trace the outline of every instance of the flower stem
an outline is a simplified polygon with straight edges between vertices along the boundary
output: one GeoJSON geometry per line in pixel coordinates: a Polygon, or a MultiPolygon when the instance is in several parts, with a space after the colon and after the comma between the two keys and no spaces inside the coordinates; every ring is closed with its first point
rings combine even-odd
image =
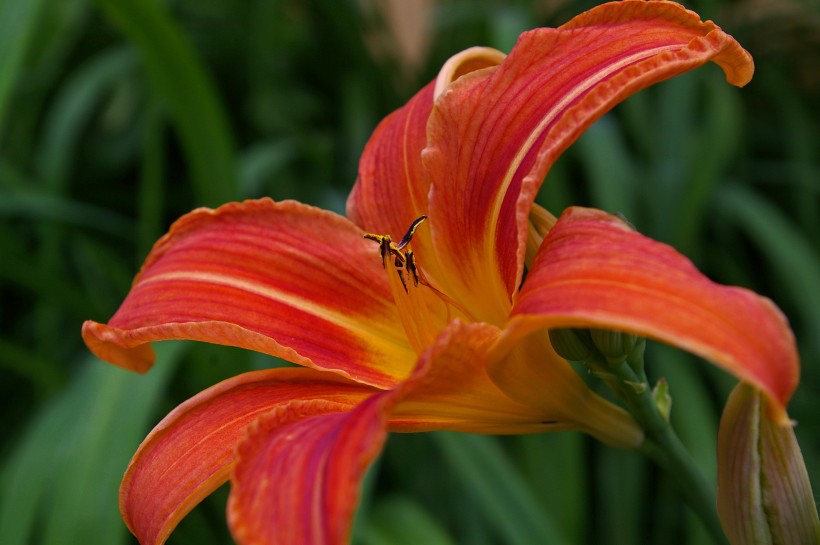
{"type": "Polygon", "coordinates": [[[728,544],[717,515],[715,493],[675,433],[668,420],[659,409],[643,369],[642,353],[639,362],[623,362],[613,366],[598,354],[589,362],[613,391],[624,403],[629,411],[645,432],[646,438],[640,450],[662,468],[672,480],[687,503],[700,518],[716,544],[723,545],[728,544]]]}

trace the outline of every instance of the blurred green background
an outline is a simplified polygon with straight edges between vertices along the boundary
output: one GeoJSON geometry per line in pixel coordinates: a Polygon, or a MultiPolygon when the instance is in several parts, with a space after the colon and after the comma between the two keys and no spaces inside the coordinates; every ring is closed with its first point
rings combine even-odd
{"type": "MultiPolygon", "coordinates": [[[[149,429],[178,403],[211,384],[242,371],[277,364],[270,358],[223,347],[178,343],[159,345],[160,364],[143,377],[102,364],[88,354],[79,337],[83,319],[106,320],[118,306],[149,248],[175,218],[195,207],[254,197],[293,198],[342,212],[364,143],[379,120],[432,78],[447,56],[477,43],[509,50],[520,31],[539,26],[555,26],[597,3],[588,1],[344,0],[0,0],[0,464],[0,544],[133,544],[117,513],[117,487],[127,461],[149,429]]],[[[571,203],[623,212],[643,233],[673,244],[718,282],[747,286],[774,299],[788,315],[799,341],[803,365],[802,384],[789,409],[814,483],[820,487],[820,10],[811,0],[691,0],[687,6],[716,21],[752,52],[758,68],[753,82],[741,91],[726,84],[717,67],[709,66],[637,94],[591,128],[552,170],[538,200],[556,214],[571,203]]],[[[710,542],[663,476],[637,453],[611,450],[575,433],[496,439],[442,433],[391,437],[386,452],[369,475],[355,531],[356,544],[697,544],[710,542]]],[[[713,367],[666,347],[652,346],[647,360],[651,376],[670,379],[676,429],[708,476],[714,481],[717,420],[732,380],[713,367]]],[[[225,487],[187,517],[167,543],[231,544],[224,520],[225,487]]]]}

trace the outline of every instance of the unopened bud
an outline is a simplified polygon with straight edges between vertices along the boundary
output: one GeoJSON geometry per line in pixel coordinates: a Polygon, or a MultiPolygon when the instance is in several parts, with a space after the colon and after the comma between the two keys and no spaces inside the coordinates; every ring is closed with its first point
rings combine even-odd
{"type": "Polygon", "coordinates": [[[770,419],[761,393],[746,384],[740,384],[732,391],[721,419],[718,437],[718,515],[731,545],[749,545],[763,543],[798,545],[815,545],[820,542],[820,523],[805,464],[793,430],[770,419]]]}
{"type": "Polygon", "coordinates": [[[571,361],[580,361],[584,362],[590,359],[594,352],[594,345],[590,337],[588,330],[580,329],[555,329],[549,331],[549,338],[554,349],[559,356],[571,361]]]}
{"type": "Polygon", "coordinates": [[[601,329],[590,329],[590,335],[592,340],[597,348],[610,364],[619,364],[625,361],[630,354],[635,348],[639,340],[639,336],[628,333],[601,329]]]}

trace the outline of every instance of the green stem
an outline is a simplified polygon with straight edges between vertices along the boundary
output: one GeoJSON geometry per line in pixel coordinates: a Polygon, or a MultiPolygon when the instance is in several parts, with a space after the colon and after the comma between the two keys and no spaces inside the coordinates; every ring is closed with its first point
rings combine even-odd
{"type": "Polygon", "coordinates": [[[617,365],[608,364],[602,355],[598,354],[586,362],[598,372],[613,391],[624,403],[629,411],[645,432],[646,438],[640,450],[661,467],[672,480],[687,503],[699,517],[712,536],[716,544],[725,545],[727,541],[717,516],[715,493],[675,433],[669,422],[660,412],[653,398],[651,389],[643,371],[643,361],[631,366],[625,362],[617,365]]]}

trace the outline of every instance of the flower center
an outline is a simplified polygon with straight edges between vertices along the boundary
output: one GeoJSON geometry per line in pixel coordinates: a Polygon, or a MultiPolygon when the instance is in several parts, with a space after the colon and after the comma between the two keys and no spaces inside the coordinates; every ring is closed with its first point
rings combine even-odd
{"type": "Polygon", "coordinates": [[[399,315],[410,343],[418,355],[431,345],[444,326],[455,316],[470,319],[469,314],[449,297],[433,286],[420,267],[410,246],[413,235],[421,224],[428,217],[422,216],[412,222],[407,232],[398,244],[394,243],[389,235],[365,233],[363,237],[378,243],[383,266],[387,272],[392,294],[398,309],[399,315]]]}

